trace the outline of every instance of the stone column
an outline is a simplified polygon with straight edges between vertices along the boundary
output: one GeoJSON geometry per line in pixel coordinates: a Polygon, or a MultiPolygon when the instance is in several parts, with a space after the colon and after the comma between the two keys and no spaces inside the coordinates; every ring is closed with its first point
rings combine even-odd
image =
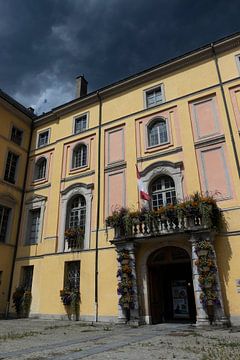
{"type": "Polygon", "coordinates": [[[195,298],[197,316],[197,320],[196,325],[209,325],[209,317],[206,309],[201,302],[200,297],[202,290],[198,281],[199,277],[199,272],[198,268],[195,263],[198,258],[196,251],[196,245],[198,241],[205,240],[210,243],[212,248],[211,250],[213,254],[213,260],[217,269],[216,274],[216,282],[215,291],[217,292],[217,296],[220,304],[214,305],[214,317],[213,321],[215,324],[219,324],[223,325],[229,323],[224,313],[221,288],[219,278],[218,270],[216,260],[216,256],[213,243],[214,238],[213,234],[209,232],[204,233],[192,233],[191,236],[190,241],[192,245],[192,262],[193,282],[195,298]]]}
{"type": "Polygon", "coordinates": [[[196,308],[196,325],[208,325],[209,323],[208,317],[207,313],[202,304],[200,298],[201,290],[198,279],[199,277],[198,267],[196,266],[195,262],[198,258],[195,249],[196,251],[196,243],[198,240],[198,234],[192,233],[191,236],[190,241],[192,245],[192,270],[193,284],[195,300],[196,308]]]}

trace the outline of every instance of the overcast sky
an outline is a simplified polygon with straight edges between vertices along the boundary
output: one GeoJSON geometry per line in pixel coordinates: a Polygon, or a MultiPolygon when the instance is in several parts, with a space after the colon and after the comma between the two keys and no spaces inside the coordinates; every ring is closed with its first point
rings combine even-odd
{"type": "Polygon", "coordinates": [[[99,88],[169,59],[240,30],[239,24],[240,0],[91,0],[90,0],[0,0],[0,88],[25,105],[34,107],[39,114],[74,98],[75,94],[75,76],[84,74],[89,83],[89,92],[99,88]]]}

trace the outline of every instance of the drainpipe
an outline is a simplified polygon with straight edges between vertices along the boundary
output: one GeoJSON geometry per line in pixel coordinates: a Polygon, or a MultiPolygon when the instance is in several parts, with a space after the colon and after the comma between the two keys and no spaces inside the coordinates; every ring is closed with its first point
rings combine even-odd
{"type": "Polygon", "coordinates": [[[236,164],[239,178],[240,178],[240,166],[238,157],[236,144],[234,138],[233,131],[231,123],[230,116],[228,108],[225,94],[221,76],[220,69],[218,64],[218,60],[213,43],[212,42],[211,46],[214,59],[217,73],[220,87],[223,101],[226,115],[227,120],[229,128],[231,141],[232,143],[233,150],[236,164]]]}
{"type": "Polygon", "coordinates": [[[100,213],[100,197],[101,191],[100,193],[101,179],[101,172],[100,174],[101,168],[101,136],[102,114],[102,100],[99,92],[97,92],[97,94],[99,101],[99,115],[98,136],[98,175],[97,182],[98,186],[97,197],[97,207],[96,228],[96,234],[95,255],[95,321],[98,322],[98,275],[99,251],[98,247],[99,239],[99,235],[100,213]]]}
{"type": "Polygon", "coordinates": [[[8,318],[11,298],[12,287],[13,283],[13,279],[15,268],[16,259],[17,255],[17,251],[19,242],[19,236],[21,224],[23,210],[24,204],[24,198],[26,189],[27,177],[27,172],[29,161],[29,156],[31,147],[31,143],[33,131],[33,121],[32,119],[30,131],[30,135],[27,153],[27,159],[25,169],[23,184],[22,193],[19,211],[19,216],[17,226],[15,245],[14,249],[12,266],[11,271],[10,278],[6,308],[5,313],[5,318],[8,318]]]}

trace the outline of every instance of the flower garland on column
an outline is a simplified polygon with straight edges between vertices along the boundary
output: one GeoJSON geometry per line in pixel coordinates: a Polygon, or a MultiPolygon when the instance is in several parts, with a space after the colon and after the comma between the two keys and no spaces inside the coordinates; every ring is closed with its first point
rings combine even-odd
{"type": "Polygon", "coordinates": [[[124,249],[120,251],[118,251],[118,257],[117,259],[119,263],[120,267],[118,270],[117,275],[119,281],[118,282],[118,287],[117,292],[120,296],[119,301],[119,305],[123,308],[121,309],[127,310],[134,309],[134,297],[133,280],[132,264],[132,260],[129,251],[130,250],[124,249]]]}
{"type": "Polygon", "coordinates": [[[217,280],[216,274],[217,270],[213,248],[211,243],[207,240],[199,240],[196,245],[196,253],[198,258],[195,262],[198,268],[199,276],[199,284],[201,288],[200,300],[203,305],[207,310],[211,323],[213,320],[213,306],[216,305],[220,306],[220,302],[218,297],[217,280]]]}

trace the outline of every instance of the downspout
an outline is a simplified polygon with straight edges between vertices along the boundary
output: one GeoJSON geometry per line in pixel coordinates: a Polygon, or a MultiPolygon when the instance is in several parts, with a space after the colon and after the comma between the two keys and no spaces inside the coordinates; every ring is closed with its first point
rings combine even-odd
{"type": "Polygon", "coordinates": [[[96,233],[95,254],[95,321],[98,322],[98,275],[99,251],[98,247],[99,239],[99,235],[100,213],[100,197],[101,191],[100,193],[101,187],[100,189],[101,183],[101,172],[100,174],[101,168],[101,136],[102,114],[102,100],[98,91],[97,94],[99,101],[99,115],[98,136],[98,175],[97,182],[98,186],[97,195],[97,207],[96,228],[96,233]]]}
{"type": "Polygon", "coordinates": [[[24,199],[26,188],[27,177],[27,173],[29,161],[29,156],[31,147],[31,143],[33,131],[33,119],[31,123],[31,124],[29,141],[27,153],[27,159],[25,169],[23,184],[22,193],[19,211],[19,216],[17,226],[15,245],[14,249],[12,266],[11,270],[9,286],[8,293],[7,303],[6,305],[5,318],[8,318],[11,298],[12,287],[13,283],[13,279],[17,254],[18,247],[19,241],[19,236],[21,224],[23,210],[24,204],[24,199]]]}
{"type": "Polygon", "coordinates": [[[240,177],[240,166],[238,157],[236,144],[234,138],[233,131],[231,123],[230,116],[228,108],[225,94],[221,76],[220,70],[217,57],[213,43],[212,42],[211,46],[215,63],[217,73],[220,87],[223,101],[226,115],[227,120],[229,128],[230,134],[234,155],[235,160],[237,168],[239,179],[240,177]]]}

